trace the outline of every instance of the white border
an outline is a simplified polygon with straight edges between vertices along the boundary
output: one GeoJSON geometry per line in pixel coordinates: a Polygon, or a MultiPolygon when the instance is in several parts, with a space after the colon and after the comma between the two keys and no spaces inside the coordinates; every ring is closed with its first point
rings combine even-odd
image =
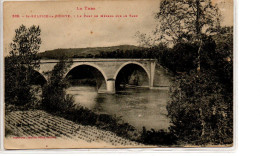
{"type": "Polygon", "coordinates": [[[4,113],[3,109],[4,105],[4,92],[3,94],[4,88],[4,79],[3,75],[4,71],[4,66],[3,60],[4,62],[3,53],[3,1],[1,0],[0,7],[0,25],[0,36],[1,34],[0,41],[0,111],[0,122],[1,126],[0,135],[1,142],[0,143],[1,149],[0,153],[3,149],[3,145],[4,131],[4,117],[3,119],[4,113]]]}
{"type": "MultiPolygon", "coordinates": [[[[1,144],[0,142],[1,149],[0,153],[9,153],[13,154],[28,153],[43,153],[47,154],[47,153],[51,154],[58,153],[79,153],[88,152],[88,154],[115,154],[115,152],[118,154],[134,153],[138,152],[140,154],[163,154],[161,153],[168,154],[173,153],[177,154],[182,153],[187,153],[191,154],[192,153],[196,155],[200,155],[203,153],[214,154],[212,153],[224,154],[228,154],[235,153],[237,149],[237,110],[237,83],[237,45],[237,15],[236,17],[237,1],[235,0],[234,1],[234,52],[233,50],[234,62],[233,66],[234,72],[234,90],[233,97],[234,95],[234,100],[233,104],[234,108],[233,115],[234,113],[234,132],[233,147],[223,148],[152,148],[118,149],[46,149],[24,150],[5,150],[3,146],[4,130],[3,124],[4,122],[2,113],[4,113],[3,109],[4,99],[3,94],[4,87],[0,87],[1,113],[1,134],[0,139],[1,137],[1,144]]],[[[4,71],[3,64],[4,59],[3,56],[3,2],[8,1],[24,1],[22,0],[1,0],[1,29],[0,48],[1,46],[0,53],[1,54],[0,61],[0,67],[1,65],[0,74],[1,86],[3,86],[3,75],[4,71]]],[[[28,1],[37,1],[35,0],[25,0],[28,1]]],[[[46,1],[44,0],[38,0],[41,1],[46,1]]]]}

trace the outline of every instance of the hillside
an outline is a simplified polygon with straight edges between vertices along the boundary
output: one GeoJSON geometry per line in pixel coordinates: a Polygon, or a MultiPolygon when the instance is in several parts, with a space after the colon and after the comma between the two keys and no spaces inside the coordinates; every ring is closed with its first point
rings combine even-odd
{"type": "Polygon", "coordinates": [[[86,57],[91,58],[101,53],[102,52],[107,53],[119,50],[125,51],[130,50],[140,49],[142,47],[138,47],[133,45],[118,45],[120,46],[102,47],[97,47],[81,48],[77,48],[61,49],[57,49],[45,51],[46,52],[39,53],[39,55],[42,59],[46,58],[50,59],[54,59],[59,57],[62,56],[72,57],[77,58],[81,58],[86,57]]]}

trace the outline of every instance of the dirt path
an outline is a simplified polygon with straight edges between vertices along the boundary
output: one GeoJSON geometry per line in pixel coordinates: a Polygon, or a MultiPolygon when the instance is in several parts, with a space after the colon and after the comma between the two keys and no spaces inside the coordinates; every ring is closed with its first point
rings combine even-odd
{"type": "Polygon", "coordinates": [[[92,126],[85,126],[77,124],[73,122],[57,116],[55,116],[40,110],[35,110],[33,111],[17,111],[11,112],[6,115],[5,122],[6,129],[10,131],[9,138],[22,137],[28,138],[32,137],[39,138],[39,137],[60,138],[69,140],[73,140],[79,142],[83,142],[87,144],[90,143],[97,143],[101,142],[113,146],[130,146],[134,147],[138,146],[142,146],[141,144],[128,140],[118,136],[114,133],[98,129],[92,126]]]}

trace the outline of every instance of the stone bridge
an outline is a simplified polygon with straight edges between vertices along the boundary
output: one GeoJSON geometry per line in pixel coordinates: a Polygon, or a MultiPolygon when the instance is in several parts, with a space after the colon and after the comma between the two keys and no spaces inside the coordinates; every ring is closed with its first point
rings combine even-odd
{"type": "MultiPolygon", "coordinates": [[[[114,93],[116,92],[116,88],[115,83],[117,79],[118,75],[119,72],[124,68],[129,65],[133,65],[143,69],[147,75],[149,83],[148,87],[152,88],[154,84],[155,68],[156,64],[156,60],[154,59],[91,59],[85,58],[83,59],[74,59],[72,60],[73,62],[67,73],[66,72],[65,76],[72,70],[80,66],[88,66],[92,67],[96,69],[101,73],[104,78],[106,87],[106,93],[114,93]]],[[[60,61],[57,60],[41,60],[40,65],[38,72],[47,80],[47,78],[45,74],[44,73],[52,70],[55,65],[60,61]]]]}

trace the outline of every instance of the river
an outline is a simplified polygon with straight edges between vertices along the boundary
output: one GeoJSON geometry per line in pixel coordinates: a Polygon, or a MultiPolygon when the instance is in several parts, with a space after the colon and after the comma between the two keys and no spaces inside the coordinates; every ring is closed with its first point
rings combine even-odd
{"type": "Polygon", "coordinates": [[[141,130],[144,125],[148,130],[152,128],[156,130],[163,129],[168,129],[170,120],[167,116],[167,112],[166,107],[168,99],[168,90],[159,90],[143,88],[126,89],[115,94],[98,94],[95,87],[87,86],[73,86],[67,89],[68,94],[74,95],[76,103],[87,108],[88,108],[97,113],[103,113],[119,117],[125,122],[127,122],[136,128],[141,130]]]}

